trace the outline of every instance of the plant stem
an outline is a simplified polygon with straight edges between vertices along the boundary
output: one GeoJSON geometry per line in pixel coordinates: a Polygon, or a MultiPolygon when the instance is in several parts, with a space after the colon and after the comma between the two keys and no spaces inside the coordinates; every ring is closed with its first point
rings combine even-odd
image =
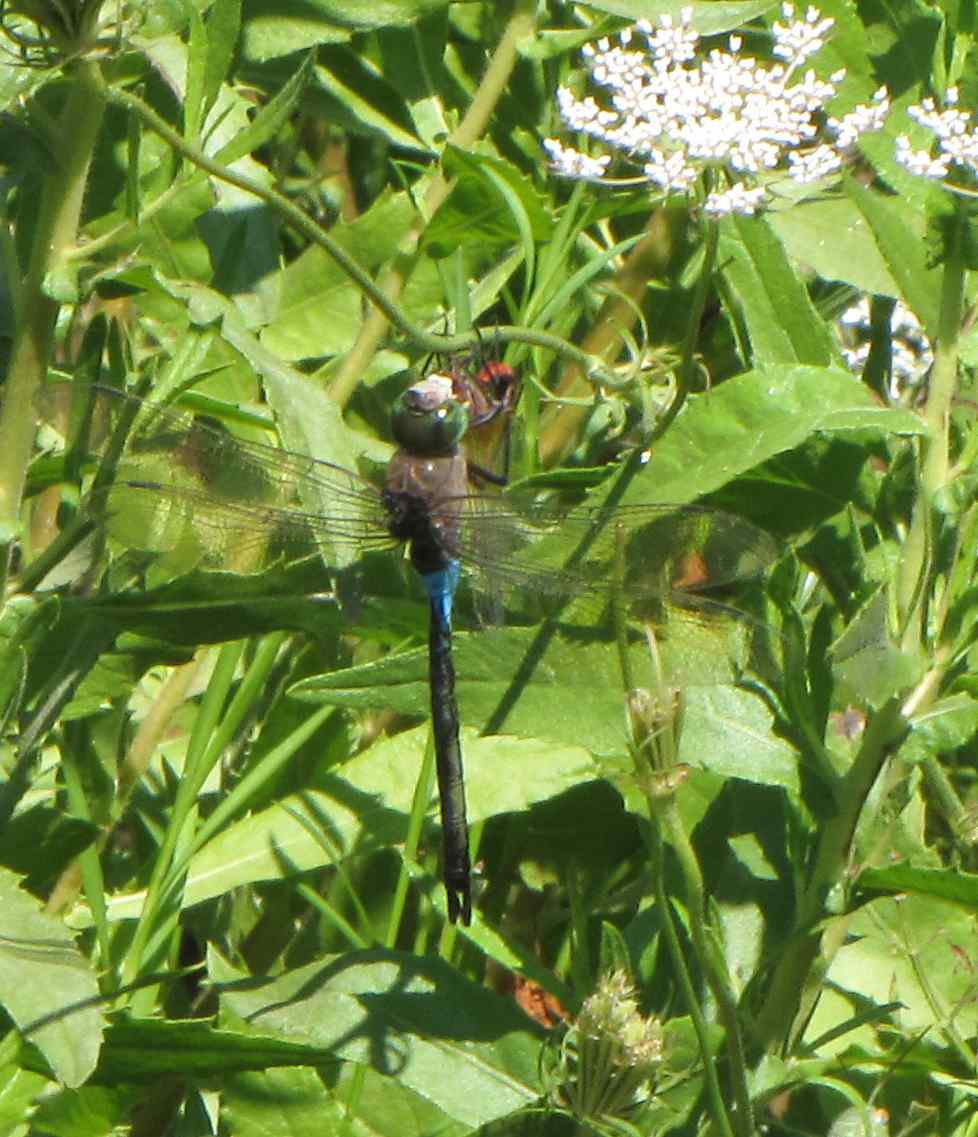
{"type": "MultiPolygon", "coordinates": [[[[423,351],[436,354],[454,354],[475,350],[481,345],[477,333],[448,336],[432,334],[408,318],[405,312],[377,287],[375,283],[352,256],[296,204],[274,189],[262,184],[208,156],[198,147],[188,142],[149,106],[133,93],[105,85],[101,89],[105,101],[131,111],[178,153],[202,170],[253,195],[267,204],[300,234],[326,251],[389,322],[398,328],[423,351]]],[[[520,342],[540,347],[580,363],[589,376],[599,375],[603,383],[614,384],[614,376],[603,376],[600,361],[588,355],[563,338],[534,329],[503,325],[493,329],[494,338],[501,342],[520,342]]]]}
{"type": "Polygon", "coordinates": [[[963,222],[958,214],[946,239],[937,340],[924,417],[929,433],[921,444],[922,456],[918,491],[911,527],[906,540],[898,583],[898,597],[903,651],[917,651],[922,635],[921,620],[914,617],[925,594],[924,582],[930,543],[931,512],[935,495],[948,481],[950,462],[950,417],[953,398],[956,392],[959,357],[959,339],[963,316],[964,264],[962,254],[963,222]]]}
{"type": "MultiPolygon", "coordinates": [[[[518,60],[518,46],[534,32],[536,4],[531,0],[518,0],[513,12],[465,115],[446,142],[449,147],[468,148],[486,131],[493,111],[507,88],[518,60]]],[[[424,226],[448,196],[452,185],[440,170],[431,179],[417,220],[401,242],[402,257],[389,267],[379,283],[379,290],[393,301],[400,295],[413,270],[417,246],[424,226]]],[[[367,315],[356,341],[342,362],[330,385],[330,394],[341,405],[345,405],[386,335],[388,316],[378,305],[367,315]]]]}
{"type": "MultiPolygon", "coordinates": [[[[630,252],[609,286],[607,298],[581,346],[588,355],[613,360],[621,349],[625,332],[641,318],[641,302],[647,292],[649,281],[664,272],[680,238],[686,213],[675,210],[657,209],[650,217],[645,234],[630,252]]],[[[563,455],[577,436],[582,422],[588,412],[588,407],[562,405],[541,425],[540,458],[545,466],[563,455]]],[[[583,375],[579,363],[571,362],[563,371],[556,392],[558,398],[567,399],[581,393],[583,375]]]]}
{"type": "Polygon", "coordinates": [[[48,291],[52,274],[58,270],[77,236],[87,178],[104,111],[103,82],[97,63],[82,59],[66,76],[71,82],[59,124],[56,151],[59,164],[44,175],[28,267],[17,297],[17,322],[3,403],[0,409],[0,594],[5,583],[11,542],[17,537],[21,501],[34,438],[36,415],[35,400],[50,363],[58,304],[48,291]]]}
{"type": "Polygon", "coordinates": [[[705,914],[705,893],[699,864],[679,814],[674,793],[659,800],[658,818],[680,864],[684,882],[690,931],[697,958],[716,1001],[718,1013],[724,1028],[727,1052],[730,1064],[730,1077],[736,1109],[734,1120],[738,1137],[750,1137],[754,1132],[753,1112],[750,1099],[743,1043],[737,1012],[737,999],[730,985],[726,968],[707,929],[705,914]]]}
{"type": "Polygon", "coordinates": [[[704,1081],[715,1125],[722,1137],[734,1137],[711,1051],[706,1024],[688,968],[686,957],[676,931],[665,885],[664,858],[664,845],[657,815],[659,808],[652,803],[653,793],[648,795],[652,814],[650,823],[641,827],[649,853],[657,903],[661,911],[662,926],[666,941],[700,1048],[704,1081]]]}
{"type": "Polygon", "coordinates": [[[832,888],[843,878],[859,813],[889,753],[905,732],[907,725],[897,698],[893,698],[870,717],[859,752],[849,771],[838,784],[835,813],[822,826],[811,876],[800,899],[795,925],[800,932],[788,945],[776,965],[764,1004],[754,1025],[757,1043],[766,1049],[773,1043],[790,1039],[792,1023],[805,1018],[798,1011],[801,995],[813,982],[812,970],[821,942],[819,923],[826,914],[826,900],[832,888]]]}

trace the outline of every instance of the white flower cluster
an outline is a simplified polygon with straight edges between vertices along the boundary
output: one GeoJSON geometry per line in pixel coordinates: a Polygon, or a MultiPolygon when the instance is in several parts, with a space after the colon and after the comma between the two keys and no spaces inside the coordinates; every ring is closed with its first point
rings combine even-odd
{"type": "MultiPolygon", "coordinates": [[[[741,37],[731,36],[728,51],[715,49],[697,61],[698,34],[691,26],[692,8],[683,8],[678,26],[666,14],[655,27],[646,20],[620,33],[616,44],[605,38],[582,51],[593,81],[608,92],[607,107],[589,96],[581,100],[565,87],[558,90],[558,108],[565,126],[594,139],[641,167],[644,180],[665,192],[689,192],[707,169],[723,172],[723,182],[706,195],[703,207],[708,214],[753,213],[764,204],[768,191],[754,181],[766,172],[783,169],[796,181],[809,182],[834,173],[862,132],[879,128],[890,108],[885,90],[878,91],[871,105],[861,105],[840,119],[828,118],[825,126],[834,141],[818,140],[818,119],[845,74],[841,70],[823,81],[801,65],[821,48],[833,21],[811,8],[798,20],[790,3],[781,8],[786,22],[773,24],[774,55],[784,63],[769,64],[741,53],[741,37]],[[645,46],[632,46],[641,37],[645,46]]],[[[564,176],[602,181],[607,173],[611,156],[592,157],[550,138],[544,143],[555,171],[564,176]]]]}
{"type": "Polygon", "coordinates": [[[957,108],[958,92],[956,88],[948,88],[945,97],[946,109],[938,110],[933,98],[924,99],[920,104],[908,107],[908,115],[935,135],[937,142],[937,155],[928,150],[914,150],[908,135],[899,135],[896,141],[896,156],[898,161],[913,173],[933,179],[942,179],[948,176],[952,164],[957,164],[973,174],[978,174],[978,129],[974,125],[972,115],[957,108]]]}

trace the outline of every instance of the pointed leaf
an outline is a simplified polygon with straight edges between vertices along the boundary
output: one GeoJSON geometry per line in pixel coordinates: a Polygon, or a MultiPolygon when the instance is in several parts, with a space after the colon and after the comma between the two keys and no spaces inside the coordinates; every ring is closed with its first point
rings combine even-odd
{"type": "Polygon", "coordinates": [[[99,989],[95,974],[61,921],[47,914],[40,903],[20,887],[20,877],[0,866],[0,909],[3,913],[3,926],[0,938],[0,1000],[26,1039],[38,1047],[57,1077],[68,1087],[78,1087],[88,1078],[96,1064],[102,1039],[103,1017],[98,1001],[99,989]]]}

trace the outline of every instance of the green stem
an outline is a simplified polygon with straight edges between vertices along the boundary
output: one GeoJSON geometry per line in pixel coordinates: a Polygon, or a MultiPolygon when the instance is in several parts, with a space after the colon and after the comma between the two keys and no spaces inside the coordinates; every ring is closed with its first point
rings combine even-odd
{"type": "MultiPolygon", "coordinates": [[[[351,255],[310,217],[281,193],[208,156],[198,147],[188,142],[139,97],[127,91],[105,85],[100,89],[105,100],[135,113],[144,124],[190,162],[215,177],[253,195],[279,213],[288,224],[308,240],[326,251],[391,324],[398,328],[424,352],[448,355],[475,350],[481,345],[476,332],[463,335],[443,336],[430,333],[409,319],[403,310],[389,299],[351,255]]],[[[589,376],[599,377],[602,384],[612,385],[615,377],[604,375],[601,361],[590,356],[562,338],[538,330],[511,326],[502,326],[493,329],[493,336],[500,342],[521,342],[540,347],[581,363],[589,376]]]]}
{"type": "MultiPolygon", "coordinates": [[[[518,46],[532,35],[536,21],[536,5],[533,0],[518,0],[513,12],[465,115],[448,139],[447,145],[468,150],[487,129],[492,112],[511,84],[512,74],[519,59],[518,46]]],[[[355,343],[340,365],[330,385],[331,397],[344,406],[363,376],[386,334],[388,314],[378,305],[367,317],[355,343]]],[[[418,221],[406,235],[401,246],[404,255],[383,275],[377,290],[391,300],[400,295],[414,268],[414,259],[423,227],[447,197],[452,185],[440,170],[429,184],[418,221]]]]}
{"type": "Polygon", "coordinates": [[[654,806],[650,824],[640,826],[648,849],[657,903],[659,907],[666,942],[700,1048],[704,1081],[715,1125],[722,1137],[734,1137],[710,1048],[709,1034],[689,972],[686,957],[675,928],[665,883],[663,838],[656,815],[659,810],[654,806]]]}
{"type": "MultiPolygon", "coordinates": [[[[682,719],[682,699],[669,686],[661,664],[656,636],[650,628],[646,629],[655,686],[651,693],[628,688],[628,707],[632,730],[632,751],[639,783],[644,785],[656,843],[667,839],[677,858],[683,878],[685,904],[695,953],[714,998],[724,1030],[735,1108],[733,1116],[738,1137],[750,1137],[755,1132],[744,1048],[736,996],[731,986],[722,953],[707,927],[705,890],[700,866],[677,807],[677,789],[685,778],[676,762],[682,719]]],[[[665,904],[661,848],[655,847],[653,861],[657,894],[665,904]]],[[[688,974],[683,974],[683,985],[695,1026],[699,1010],[688,974]]],[[[674,961],[682,974],[687,967],[673,930],[675,941],[674,961]]],[[[713,1069],[710,1051],[704,1048],[705,1035],[700,1039],[705,1071],[713,1069]]],[[[624,675],[630,675],[626,647],[620,643],[624,675]]],[[[724,1108],[721,1119],[728,1129],[730,1121],[724,1108]]],[[[669,924],[668,909],[663,908],[663,923],[669,924]]]]}
{"type": "Polygon", "coordinates": [[[925,578],[930,542],[931,512],[935,495],[948,482],[950,457],[950,415],[957,384],[960,330],[962,323],[965,267],[962,254],[963,220],[958,216],[946,242],[946,255],[943,270],[937,342],[924,417],[929,432],[921,444],[923,449],[919,488],[911,528],[906,541],[898,581],[898,600],[901,624],[902,646],[905,651],[914,651],[919,647],[922,633],[921,620],[915,617],[925,593],[925,578]]]}
{"type": "Polygon", "coordinates": [[[795,923],[800,933],[783,952],[774,971],[764,1004],[756,1020],[755,1031],[757,1042],[766,1049],[773,1043],[790,1039],[791,1025],[798,1017],[800,995],[812,982],[812,966],[818,954],[821,938],[819,924],[826,912],[826,901],[831,891],[844,877],[852,839],[861,809],[892,748],[906,731],[906,721],[901,712],[898,699],[893,698],[869,719],[860,749],[849,771],[840,782],[836,794],[836,812],[822,825],[812,874],[799,903],[799,910],[795,923]]]}
{"type": "Polygon", "coordinates": [[[5,583],[11,544],[19,530],[20,505],[34,438],[36,415],[35,401],[51,359],[58,303],[46,290],[46,285],[76,240],[88,173],[102,120],[104,108],[102,77],[97,64],[83,59],[68,74],[71,83],[59,124],[56,150],[58,165],[44,176],[27,272],[20,286],[17,301],[17,324],[0,415],[0,595],[5,583]]]}
{"type": "Polygon", "coordinates": [[[717,1008],[725,1033],[725,1041],[730,1067],[730,1076],[736,1108],[734,1120],[738,1137],[750,1137],[754,1132],[753,1110],[751,1105],[744,1048],[737,1011],[737,1001],[713,937],[708,933],[705,916],[705,892],[699,864],[678,811],[674,793],[659,801],[659,818],[666,836],[677,857],[683,877],[691,937],[696,954],[717,1004],[717,1008]]]}

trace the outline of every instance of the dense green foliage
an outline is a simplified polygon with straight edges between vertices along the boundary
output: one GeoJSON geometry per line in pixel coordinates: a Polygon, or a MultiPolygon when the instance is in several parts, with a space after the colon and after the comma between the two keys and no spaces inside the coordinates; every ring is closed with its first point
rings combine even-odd
{"type": "MultiPolygon", "coordinates": [[[[0,629],[0,1135],[379,1133],[383,1135],[545,1132],[775,1134],[973,1133],[978,1047],[975,934],[976,558],[973,228],[970,201],[899,167],[892,154],[909,105],[957,83],[965,104],[977,86],[970,8],[949,4],[822,4],[836,25],[811,67],[838,80],[848,108],[887,86],[894,116],[831,182],[782,190],[764,214],[711,219],[682,196],[563,180],[548,173],[543,139],[564,134],[554,96],[565,82],[584,93],[581,45],[679,6],[622,0],[594,4],[331,0],[26,0],[0,5],[5,287],[0,302],[6,374],[0,418],[0,533],[6,594],[0,629]],[[390,456],[390,405],[434,359],[506,358],[525,385],[508,437],[510,479],[544,495],[624,494],[627,505],[700,501],[743,518],[776,538],[779,554],[764,577],[722,599],[744,609],[745,660],[718,677],[683,676],[665,652],[559,640],[528,670],[526,628],[461,633],[456,660],[478,887],[472,927],[447,925],[439,876],[422,607],[411,574],[365,559],[356,603],[336,603],[322,549],[299,559],[181,544],[157,557],[127,549],[125,512],[112,513],[107,536],[88,519],[84,495],[120,458],[73,447],[62,383],[112,385],[209,413],[235,435],[359,469],[390,456]],[[895,301],[912,313],[934,352],[930,369],[902,379],[896,369],[895,301]],[[869,350],[857,374],[845,366],[839,314],[867,296],[869,350]]],[[[704,36],[749,26],[750,49],[764,55],[770,4],[700,2],[691,17],[704,36]]]]}

